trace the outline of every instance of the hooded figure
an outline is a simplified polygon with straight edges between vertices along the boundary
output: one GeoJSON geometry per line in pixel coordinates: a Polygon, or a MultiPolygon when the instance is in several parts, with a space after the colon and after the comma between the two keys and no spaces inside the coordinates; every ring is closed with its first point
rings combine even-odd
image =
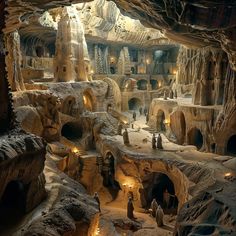
{"type": "Polygon", "coordinates": [[[152,141],[152,148],[155,149],[156,149],[156,138],[154,133],[153,132],[152,141]]]}
{"type": "Polygon", "coordinates": [[[163,222],[164,213],[163,210],[160,205],[157,207],[156,214],[156,220],[158,227],[160,227],[164,225],[163,222]]]}
{"type": "Polygon", "coordinates": [[[154,198],[151,203],[152,215],[154,218],[156,215],[156,211],[158,207],[158,205],[156,199],[154,198]]]}
{"type": "Polygon", "coordinates": [[[132,199],[133,198],[129,197],[127,207],[127,217],[131,219],[134,219],[133,211],[134,209],[132,201],[132,199]]]}
{"type": "Polygon", "coordinates": [[[158,134],[157,141],[157,148],[159,149],[163,149],[162,142],[162,138],[160,134],[158,134]]]}

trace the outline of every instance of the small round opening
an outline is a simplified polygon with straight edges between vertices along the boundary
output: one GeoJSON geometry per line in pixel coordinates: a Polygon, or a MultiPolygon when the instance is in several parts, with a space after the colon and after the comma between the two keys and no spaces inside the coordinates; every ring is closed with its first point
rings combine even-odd
{"type": "Polygon", "coordinates": [[[64,124],[61,131],[61,135],[70,140],[76,140],[82,138],[83,134],[83,128],[81,124],[79,123],[71,122],[67,122],[69,123],[64,124]]]}

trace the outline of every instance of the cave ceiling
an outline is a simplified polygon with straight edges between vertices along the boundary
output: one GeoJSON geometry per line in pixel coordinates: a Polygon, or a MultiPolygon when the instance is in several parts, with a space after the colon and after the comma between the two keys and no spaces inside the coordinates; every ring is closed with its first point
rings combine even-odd
{"type": "MultiPolygon", "coordinates": [[[[193,0],[189,1],[177,0],[128,0],[114,0],[114,1],[123,13],[139,20],[146,26],[161,30],[167,37],[177,42],[190,47],[201,47],[210,46],[219,48],[220,46],[227,53],[233,69],[236,69],[236,47],[235,43],[236,37],[236,0],[193,0]]],[[[6,32],[10,32],[21,27],[29,22],[30,18],[38,15],[42,15],[46,10],[75,3],[89,2],[89,0],[62,0],[58,1],[40,0],[28,1],[30,0],[9,0],[7,8],[8,12],[6,32]]],[[[106,0],[101,0],[102,2],[106,0]]]]}

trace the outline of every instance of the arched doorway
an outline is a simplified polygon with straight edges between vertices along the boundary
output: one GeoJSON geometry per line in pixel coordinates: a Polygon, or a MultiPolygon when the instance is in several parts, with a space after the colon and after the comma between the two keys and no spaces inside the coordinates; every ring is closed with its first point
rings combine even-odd
{"type": "Polygon", "coordinates": [[[227,143],[227,153],[232,155],[236,155],[236,135],[234,135],[230,137],[227,143]]]}
{"type": "Polygon", "coordinates": [[[131,98],[128,102],[129,111],[130,110],[138,110],[141,105],[142,107],[142,103],[140,99],[136,98],[131,98]]]}
{"type": "Polygon", "coordinates": [[[137,86],[138,90],[147,90],[147,80],[142,80],[144,79],[137,81],[137,86]]]}
{"type": "Polygon", "coordinates": [[[64,124],[61,130],[61,135],[70,140],[77,140],[81,138],[82,138],[83,134],[83,127],[80,123],[76,122],[69,122],[65,124],[64,124]]]}
{"type": "Polygon", "coordinates": [[[165,115],[164,111],[160,109],[159,111],[158,109],[157,115],[157,119],[156,128],[157,132],[164,132],[166,131],[165,122],[165,115]]]}
{"type": "Polygon", "coordinates": [[[83,92],[83,100],[84,108],[89,111],[94,111],[94,108],[93,97],[90,91],[87,90],[83,92]]]}
{"type": "Polygon", "coordinates": [[[181,111],[177,111],[170,115],[170,126],[171,130],[174,134],[176,138],[177,143],[181,145],[183,144],[185,140],[186,130],[186,123],[184,113],[181,111]]]}
{"type": "Polygon", "coordinates": [[[198,128],[195,127],[191,129],[188,133],[188,144],[196,146],[198,150],[202,148],[203,144],[203,136],[201,132],[198,128]]]}
{"type": "Polygon", "coordinates": [[[22,216],[25,212],[26,200],[26,194],[25,187],[21,181],[15,180],[10,182],[9,182],[5,189],[5,190],[0,201],[0,229],[4,226],[16,223],[22,216]]]}
{"type": "Polygon", "coordinates": [[[141,199],[143,199],[143,202],[141,202],[142,206],[146,208],[150,208],[151,203],[153,199],[156,199],[157,203],[161,206],[166,214],[177,214],[178,204],[178,200],[175,194],[175,188],[173,183],[169,177],[167,175],[160,172],[155,172],[149,174],[145,176],[145,178],[142,183],[143,183],[143,189],[141,199]]]}

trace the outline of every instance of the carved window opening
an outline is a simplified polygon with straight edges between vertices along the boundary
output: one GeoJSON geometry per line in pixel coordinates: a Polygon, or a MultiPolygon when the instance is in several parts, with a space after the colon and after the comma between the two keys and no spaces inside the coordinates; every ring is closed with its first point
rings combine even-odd
{"type": "Polygon", "coordinates": [[[202,148],[203,144],[203,136],[201,132],[198,128],[195,127],[191,129],[188,133],[188,144],[196,146],[199,151],[202,148]]]}

